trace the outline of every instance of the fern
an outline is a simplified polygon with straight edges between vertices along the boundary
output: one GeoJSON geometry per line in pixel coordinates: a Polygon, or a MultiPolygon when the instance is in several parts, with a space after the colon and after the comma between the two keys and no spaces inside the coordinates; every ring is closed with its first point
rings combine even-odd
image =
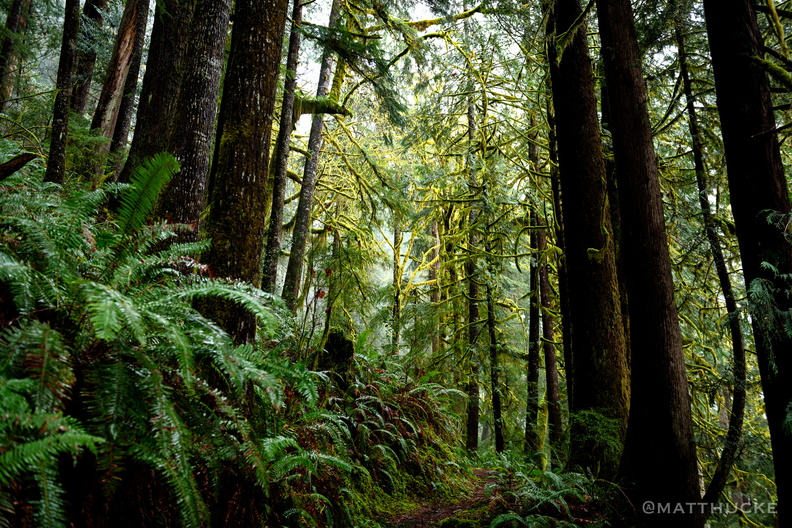
{"type": "Polygon", "coordinates": [[[119,228],[119,235],[128,236],[143,226],[147,218],[153,210],[157,199],[174,174],[179,170],[179,164],[173,156],[167,153],[161,153],[141,163],[131,176],[130,187],[120,198],[121,205],[116,218],[119,228]]]}

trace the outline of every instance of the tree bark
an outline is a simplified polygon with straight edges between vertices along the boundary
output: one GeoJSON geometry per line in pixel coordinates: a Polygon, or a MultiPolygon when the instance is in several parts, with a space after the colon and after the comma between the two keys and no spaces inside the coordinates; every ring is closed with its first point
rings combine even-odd
{"type": "Polygon", "coordinates": [[[74,67],[76,59],[77,47],[77,40],[80,24],[80,9],[79,0],[66,0],[65,8],[63,34],[56,85],[56,95],[54,104],[50,148],[45,177],[45,181],[59,183],[63,182],[65,173],[66,151],[69,117],[69,102],[71,95],[74,67]]]}
{"type": "Polygon", "coordinates": [[[620,199],[623,240],[622,255],[626,262],[632,356],[632,373],[630,415],[620,473],[628,487],[628,496],[639,511],[640,520],[648,527],[691,527],[695,525],[694,516],[689,510],[681,514],[645,514],[640,509],[644,502],[682,504],[699,501],[696,458],[693,437],[691,410],[679,322],[676,308],[656,161],[646,99],[646,95],[630,0],[597,0],[598,15],[606,82],[609,90],[614,152],[620,199]]]}
{"type": "MultiPolygon", "coordinates": [[[[71,109],[76,113],[82,114],[86,112],[97,54],[96,44],[84,24],[81,30],[83,39],[87,40],[86,48],[78,52],[75,73],[75,85],[70,104],[71,109]]],[[[83,9],[83,18],[95,29],[101,28],[104,24],[103,12],[107,6],[107,0],[86,0],[83,9]]]]}
{"type": "MultiPolygon", "coordinates": [[[[302,266],[310,230],[312,211],[320,154],[323,142],[322,134],[324,125],[322,114],[315,114],[312,121],[308,145],[309,156],[306,160],[303,176],[301,190],[296,213],[291,248],[284,281],[282,296],[288,308],[292,311],[296,309],[299,294],[302,266]]],[[[329,47],[325,47],[320,66],[318,87],[316,95],[318,99],[325,96],[329,93],[333,58],[333,52],[329,47]]],[[[340,17],[341,5],[339,0],[333,0],[328,26],[334,29],[340,17]]]]}
{"type": "Polygon", "coordinates": [[[135,108],[137,89],[142,61],[145,40],[146,26],[140,25],[140,30],[136,37],[135,46],[132,59],[123,92],[123,96],[119,110],[119,114],[110,147],[110,161],[113,171],[112,177],[115,181],[123,167],[123,159],[122,154],[127,145],[135,108]]]}
{"type": "Polygon", "coordinates": [[[562,414],[559,391],[559,381],[554,340],[554,319],[551,309],[551,291],[546,250],[546,233],[544,229],[538,232],[537,250],[544,260],[539,269],[539,283],[542,313],[542,343],[545,366],[546,382],[545,398],[548,411],[548,443],[547,447],[549,464],[552,468],[555,454],[560,448],[561,435],[563,431],[562,414]]]}
{"type": "MultiPolygon", "coordinates": [[[[538,260],[540,253],[538,249],[530,266],[529,287],[531,294],[529,313],[529,345],[527,370],[526,374],[527,392],[526,415],[524,433],[524,449],[526,453],[531,453],[541,449],[541,436],[538,430],[539,406],[539,377],[541,348],[540,343],[540,308],[539,269],[538,260]]],[[[535,207],[531,209],[530,218],[531,228],[530,244],[531,248],[538,248],[537,213],[535,207]]]]}
{"type": "Polygon", "coordinates": [[[704,1],[704,9],[714,75],[718,110],[720,117],[728,176],[731,203],[742,260],[745,283],[749,290],[751,317],[772,448],[778,499],[778,526],[789,526],[792,521],[791,504],[792,498],[792,443],[787,427],[788,406],[792,398],[792,338],[780,328],[784,324],[781,313],[792,309],[792,300],[787,294],[790,286],[787,278],[792,271],[792,249],[783,231],[775,222],[768,222],[768,210],[789,216],[791,207],[776,131],[769,84],[766,74],[755,62],[762,57],[763,44],[757,24],[754,4],[748,0],[704,1]],[[768,288],[767,294],[758,293],[756,286],[768,288]],[[765,267],[764,263],[770,264],[777,272],[765,267]]]}
{"type": "Polygon", "coordinates": [[[133,170],[145,159],[167,150],[176,115],[176,108],[182,83],[185,61],[187,56],[184,52],[188,42],[195,4],[195,0],[158,0],[152,29],[150,46],[136,120],[135,131],[127,160],[118,177],[120,182],[128,182],[133,170]]]}
{"type": "Polygon", "coordinates": [[[598,117],[593,74],[586,36],[586,23],[572,29],[582,10],[579,0],[558,0],[552,19],[554,23],[548,45],[558,147],[561,192],[564,211],[573,213],[565,216],[564,238],[574,370],[566,377],[574,395],[570,407],[572,426],[569,464],[573,468],[589,468],[606,479],[615,476],[626,431],[629,408],[629,364],[619,294],[613,238],[608,205],[605,167],[598,117]],[[607,431],[599,427],[599,421],[588,419],[590,412],[601,413],[616,425],[607,431]],[[569,39],[561,57],[555,47],[557,36],[567,35],[569,39]]]}
{"type": "MultiPolygon", "coordinates": [[[[282,43],[288,6],[287,0],[236,0],[231,46],[220,111],[216,146],[209,184],[210,209],[205,228],[206,235],[213,241],[206,259],[216,276],[247,281],[256,286],[260,285],[265,219],[262,208],[267,199],[267,179],[271,128],[279,72],[282,43]]],[[[229,303],[216,302],[210,309],[211,315],[240,343],[253,341],[255,337],[255,316],[229,303]]]]}
{"type": "Polygon", "coordinates": [[[13,90],[14,80],[16,76],[13,71],[15,65],[18,61],[18,46],[22,31],[25,24],[26,14],[29,10],[31,0],[13,0],[8,13],[6,21],[6,29],[5,34],[0,51],[0,111],[2,111],[6,103],[11,97],[13,90]]]}
{"type": "Polygon", "coordinates": [[[276,288],[278,264],[281,251],[281,240],[288,167],[288,162],[290,151],[290,140],[294,125],[294,107],[296,92],[296,72],[298,64],[301,37],[300,32],[300,26],[302,22],[302,0],[293,0],[292,21],[286,67],[286,74],[278,134],[276,142],[273,176],[273,184],[271,212],[266,238],[267,242],[264,253],[262,287],[267,292],[274,293],[276,288]]]}
{"type": "MultiPolygon", "coordinates": [[[[149,4],[148,0],[127,0],[116,38],[114,48],[97,106],[93,116],[91,128],[100,131],[103,136],[110,139],[113,134],[118,116],[127,76],[134,56],[134,52],[138,34],[145,31],[148,14],[149,4]]],[[[105,148],[110,149],[108,144],[105,148]]]]}
{"type": "Polygon", "coordinates": [[[198,0],[195,12],[183,82],[174,123],[174,131],[169,142],[169,150],[179,162],[180,170],[172,179],[159,199],[156,211],[159,216],[172,223],[188,224],[194,227],[188,232],[182,233],[181,241],[195,241],[197,234],[198,222],[206,204],[206,189],[212,150],[212,144],[231,8],[232,0],[198,0]]]}
{"type": "Polygon", "coordinates": [[[493,416],[493,425],[495,440],[495,451],[499,453],[503,452],[505,448],[504,427],[502,412],[502,406],[499,357],[500,349],[497,337],[497,324],[494,303],[494,293],[491,284],[487,281],[486,286],[487,320],[487,328],[489,336],[489,348],[491,395],[493,416]]]}
{"type": "MultiPolygon", "coordinates": [[[[694,103],[695,99],[688,67],[688,58],[683,31],[684,19],[682,15],[676,20],[675,35],[677,43],[680,72],[683,82],[683,90],[685,95],[689,129],[692,141],[692,148],[702,219],[726,306],[728,322],[732,342],[733,358],[733,393],[731,411],[723,447],[716,469],[703,497],[702,502],[713,505],[718,501],[726,485],[731,469],[737,458],[740,449],[746,399],[746,355],[738,308],[715,223],[711,213],[708,195],[709,191],[703,153],[704,147],[694,103]]],[[[706,507],[699,522],[702,527],[712,512],[711,507],[706,507]]]]}

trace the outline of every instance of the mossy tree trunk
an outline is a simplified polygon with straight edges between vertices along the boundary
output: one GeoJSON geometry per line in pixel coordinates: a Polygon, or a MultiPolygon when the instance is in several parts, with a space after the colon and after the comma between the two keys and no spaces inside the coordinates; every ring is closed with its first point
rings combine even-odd
{"type": "Polygon", "coordinates": [[[19,62],[19,48],[22,35],[30,8],[31,0],[13,0],[9,9],[6,21],[6,28],[0,49],[0,111],[4,108],[6,103],[11,97],[16,76],[15,69],[19,62]]]}
{"type": "MultiPolygon", "coordinates": [[[[524,449],[526,453],[531,453],[541,449],[541,436],[538,429],[539,411],[539,377],[541,348],[540,343],[540,302],[538,257],[540,253],[538,249],[530,265],[529,282],[530,295],[529,320],[528,359],[526,373],[527,395],[524,436],[524,449]]],[[[535,207],[530,211],[530,224],[531,228],[530,243],[530,248],[538,248],[537,213],[535,207]]]]}
{"type": "MultiPolygon", "coordinates": [[[[210,208],[204,232],[213,242],[206,259],[216,276],[242,280],[260,286],[265,224],[264,204],[267,200],[267,183],[270,137],[288,4],[287,0],[236,0],[230,52],[219,117],[215,152],[211,171],[209,194],[210,208]]],[[[229,302],[216,302],[207,310],[239,343],[252,341],[255,336],[255,317],[229,302]]]]}
{"type": "Polygon", "coordinates": [[[286,72],[280,117],[279,129],[275,147],[272,190],[272,200],[269,223],[267,230],[263,264],[262,289],[273,294],[276,288],[278,266],[281,250],[281,242],[283,218],[291,135],[294,127],[294,109],[297,79],[296,74],[298,63],[301,38],[300,27],[302,20],[302,0],[293,0],[290,35],[286,66],[286,72]]]}
{"type": "Polygon", "coordinates": [[[152,30],[148,57],[136,119],[135,131],[127,160],[118,176],[118,181],[127,182],[133,171],[142,161],[167,150],[175,119],[187,56],[183,51],[187,48],[196,0],[158,0],[152,30]]]}
{"type": "MultiPolygon", "coordinates": [[[[283,286],[282,295],[289,310],[295,310],[297,306],[304,258],[310,231],[313,206],[313,198],[316,186],[320,156],[323,143],[322,132],[324,127],[323,114],[314,114],[309,137],[308,148],[309,155],[305,163],[300,194],[294,223],[295,227],[292,234],[292,242],[283,286]]],[[[325,96],[329,93],[334,52],[327,46],[324,50],[320,66],[318,86],[316,94],[317,99],[325,96]]],[[[341,4],[339,0],[333,0],[328,27],[335,28],[339,21],[341,10],[341,4]]]]}
{"type": "Polygon", "coordinates": [[[63,33],[56,85],[56,93],[54,105],[49,156],[45,176],[45,181],[62,183],[65,175],[66,149],[69,121],[69,104],[73,83],[73,75],[77,52],[77,41],[80,24],[80,7],[79,0],[66,0],[65,7],[63,33]]]}
{"type": "Polygon", "coordinates": [[[789,216],[791,209],[777,135],[769,82],[766,73],[755,63],[763,56],[763,43],[757,24],[754,3],[748,0],[703,1],[726,159],[732,212],[734,217],[746,286],[751,290],[762,284],[767,293],[756,293],[750,306],[752,324],[773,454],[778,501],[778,526],[792,525],[792,440],[788,425],[788,407],[792,399],[792,337],[779,329],[792,306],[787,278],[792,271],[792,248],[785,236],[784,228],[768,220],[768,210],[789,216]],[[765,267],[769,263],[777,272],[765,267]]]}
{"type": "Polygon", "coordinates": [[[75,73],[75,84],[70,103],[71,110],[82,115],[87,109],[97,55],[96,46],[92,33],[104,25],[104,11],[107,6],[107,0],[86,0],[83,9],[83,18],[85,22],[81,30],[81,35],[84,40],[83,48],[78,51],[75,73]]]}
{"type": "Polygon", "coordinates": [[[195,240],[201,213],[205,210],[207,185],[221,76],[223,68],[225,47],[231,9],[232,0],[198,0],[189,45],[188,59],[185,65],[185,73],[172,134],[168,149],[180,163],[180,168],[162,194],[157,207],[157,214],[173,223],[187,224],[194,227],[188,232],[183,233],[182,240],[195,240]]]}
{"type": "Polygon", "coordinates": [[[606,478],[612,477],[618,468],[620,449],[626,430],[629,405],[629,376],[628,357],[621,311],[613,241],[608,207],[605,168],[594,87],[594,79],[588,48],[585,23],[572,27],[583,11],[579,0],[558,0],[552,16],[548,44],[559,161],[561,197],[564,211],[564,249],[567,268],[571,340],[574,368],[566,377],[574,396],[570,404],[572,419],[570,465],[574,468],[589,468],[606,478]],[[605,439],[606,446],[597,445],[604,431],[589,430],[597,422],[576,418],[577,413],[599,412],[616,424],[614,437],[605,439]],[[560,57],[556,39],[567,34],[567,44],[560,57]]]}
{"type": "MultiPolygon", "coordinates": [[[[647,501],[684,504],[699,501],[697,465],[693,435],[690,400],[665,227],[661,192],[647,104],[647,97],[630,0],[597,0],[597,6],[605,76],[608,86],[616,172],[619,189],[622,226],[622,256],[625,260],[626,280],[629,298],[630,338],[632,356],[630,417],[620,471],[632,504],[640,505],[647,501]]],[[[683,514],[641,515],[641,522],[648,527],[694,527],[694,516],[689,510],[683,514]]]]}

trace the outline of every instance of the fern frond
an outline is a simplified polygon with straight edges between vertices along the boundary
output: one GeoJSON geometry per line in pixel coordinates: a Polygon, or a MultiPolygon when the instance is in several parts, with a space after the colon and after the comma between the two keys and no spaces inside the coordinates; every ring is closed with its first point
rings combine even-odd
{"type": "Polygon", "coordinates": [[[132,175],[129,188],[123,192],[120,198],[121,204],[116,218],[121,236],[130,235],[144,225],[147,218],[153,210],[159,196],[172,177],[179,169],[179,165],[175,158],[170,154],[163,152],[146,161],[139,165],[132,175]]]}
{"type": "Polygon", "coordinates": [[[85,299],[85,303],[96,338],[108,341],[116,339],[121,331],[127,327],[140,345],[145,345],[147,341],[146,332],[142,324],[142,315],[131,299],[114,289],[103,284],[87,280],[82,286],[85,299]]]}

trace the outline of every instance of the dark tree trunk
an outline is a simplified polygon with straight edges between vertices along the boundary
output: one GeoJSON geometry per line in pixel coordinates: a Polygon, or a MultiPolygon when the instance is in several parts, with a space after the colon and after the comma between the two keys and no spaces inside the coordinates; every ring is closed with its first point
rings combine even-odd
{"type": "MultiPolygon", "coordinates": [[[[217,276],[243,280],[259,287],[265,227],[264,205],[267,200],[267,183],[269,148],[283,37],[288,6],[287,0],[236,0],[231,46],[220,111],[216,147],[211,171],[209,192],[210,210],[204,230],[213,243],[206,260],[217,276]]],[[[239,343],[252,341],[255,336],[255,317],[231,303],[216,302],[210,310],[211,314],[239,343]]]]}
{"type": "MultiPolygon", "coordinates": [[[[529,312],[529,348],[526,380],[527,384],[527,395],[524,448],[527,453],[535,452],[541,449],[541,436],[538,430],[539,406],[539,377],[541,351],[540,340],[540,306],[539,271],[538,259],[540,254],[538,249],[535,257],[530,266],[529,286],[531,294],[529,312]]],[[[535,207],[530,212],[531,231],[530,240],[530,247],[538,248],[537,215],[535,207]]]]}
{"type": "Polygon", "coordinates": [[[792,522],[792,471],[792,441],[786,425],[789,405],[792,400],[792,337],[780,329],[786,311],[792,308],[792,299],[788,295],[790,284],[783,278],[792,272],[792,248],[778,224],[768,222],[767,211],[775,211],[787,216],[790,212],[790,202],[776,132],[768,78],[755,61],[762,56],[763,46],[752,1],[747,0],[705,0],[704,5],[728,175],[732,211],[734,216],[746,286],[751,290],[760,284],[769,288],[770,298],[760,293],[751,299],[751,317],[772,448],[778,497],[778,526],[789,526],[792,522]],[[778,270],[777,274],[764,266],[767,262],[778,270]],[[775,303],[776,312],[771,308],[762,308],[767,303],[775,303]]]}
{"type": "MultiPolygon", "coordinates": [[[[309,157],[306,159],[292,237],[292,242],[284,282],[282,296],[290,310],[296,309],[300,286],[302,270],[302,266],[310,230],[314,194],[323,139],[323,114],[315,114],[312,121],[308,145],[309,157]]],[[[323,98],[329,93],[334,52],[327,46],[323,53],[320,69],[316,98],[323,98]]],[[[337,25],[340,15],[341,5],[339,0],[333,0],[328,27],[333,28],[337,25]]]]}
{"type": "Polygon", "coordinates": [[[562,251],[558,264],[559,302],[559,307],[562,323],[562,336],[563,364],[567,385],[566,389],[568,407],[572,408],[573,402],[574,388],[571,382],[574,376],[574,362],[572,350],[572,323],[569,308],[569,283],[566,259],[564,252],[566,247],[565,238],[562,200],[560,186],[560,175],[558,169],[558,161],[555,116],[552,105],[548,104],[547,116],[548,120],[548,130],[549,158],[552,164],[551,171],[551,185],[553,196],[553,204],[555,224],[555,233],[556,243],[562,251]]]}
{"type": "Polygon", "coordinates": [[[8,100],[11,96],[13,91],[14,80],[16,76],[13,70],[18,60],[18,47],[25,21],[25,14],[29,9],[31,0],[13,0],[7,16],[5,33],[0,50],[0,110],[2,110],[8,100]]]}
{"type": "Polygon", "coordinates": [[[554,320],[551,309],[551,290],[547,258],[545,254],[546,248],[546,233],[544,229],[538,231],[537,250],[544,260],[539,269],[539,283],[542,312],[542,340],[546,379],[546,389],[545,396],[548,412],[548,443],[547,448],[551,468],[553,465],[554,455],[560,448],[561,433],[563,429],[562,414],[559,391],[559,383],[554,338],[554,320]]]}
{"type": "Polygon", "coordinates": [[[500,349],[497,337],[497,325],[494,300],[494,293],[491,284],[487,281],[486,288],[487,318],[487,328],[489,336],[489,349],[491,393],[493,417],[493,425],[495,441],[495,451],[499,453],[503,452],[505,448],[504,429],[502,410],[499,357],[500,349]]]}
{"type": "Polygon", "coordinates": [[[84,49],[78,52],[75,73],[75,84],[70,103],[71,110],[77,113],[82,114],[86,112],[97,54],[96,45],[89,29],[97,29],[104,25],[103,11],[107,8],[107,0],[86,0],[83,9],[83,16],[86,23],[82,28],[81,35],[86,42],[84,49]]]}
{"type": "Polygon", "coordinates": [[[554,29],[549,35],[549,57],[555,114],[562,199],[565,215],[564,240],[568,279],[569,308],[574,369],[567,380],[575,396],[570,405],[572,423],[570,465],[574,468],[590,468],[606,478],[615,476],[620,454],[618,447],[624,440],[629,409],[629,365],[622,317],[611,225],[608,207],[606,178],[593,76],[586,35],[586,24],[581,24],[569,41],[559,62],[555,46],[555,38],[568,32],[582,12],[580,0],[560,0],[555,4],[554,29]],[[590,417],[589,412],[601,413],[616,425],[606,432],[590,417]]]}
{"type": "Polygon", "coordinates": [[[79,0],[66,0],[65,9],[63,35],[56,86],[56,95],[54,105],[50,147],[45,177],[45,181],[62,183],[64,178],[66,157],[66,146],[68,133],[69,113],[69,102],[71,94],[74,68],[77,50],[77,38],[79,33],[80,11],[79,0]]]}
{"type": "MultiPolygon", "coordinates": [[[[680,17],[675,28],[679,63],[686,103],[700,206],[702,211],[702,220],[725,301],[733,351],[733,394],[731,411],[725,440],[717,467],[703,497],[702,502],[714,505],[720,498],[740,449],[746,398],[746,356],[743,336],[740,324],[740,316],[714,219],[710,211],[706,170],[703,157],[704,147],[694,103],[694,95],[688,67],[688,59],[683,32],[684,18],[680,17]]],[[[707,506],[699,522],[703,525],[713,510],[707,506]]]]}
{"type": "MultiPolygon", "coordinates": [[[[632,355],[630,418],[620,472],[628,488],[628,495],[638,510],[645,501],[681,504],[699,501],[695,446],[693,442],[691,407],[667,243],[658,173],[646,100],[646,95],[630,0],[597,0],[598,14],[606,81],[608,85],[615,159],[620,199],[623,241],[622,254],[626,263],[632,355]]],[[[644,525],[655,527],[694,527],[694,516],[687,511],[683,514],[639,514],[644,525]]]]}
{"type": "Polygon", "coordinates": [[[471,359],[471,370],[470,377],[466,385],[465,391],[468,398],[466,412],[466,448],[468,452],[473,453],[477,452],[479,445],[480,402],[480,395],[479,382],[478,378],[479,374],[479,369],[478,364],[471,359]]]}
{"type": "MultiPolygon", "coordinates": [[[[113,51],[97,106],[93,116],[91,128],[100,131],[103,136],[110,139],[114,132],[126,83],[126,79],[132,63],[138,34],[145,31],[148,14],[149,0],[128,0],[119,27],[113,51]]],[[[109,144],[102,150],[109,149],[109,144]]]]}
{"type": "Polygon", "coordinates": [[[206,189],[212,150],[212,143],[231,7],[231,0],[198,0],[195,12],[183,82],[172,134],[168,149],[180,163],[180,170],[173,178],[161,196],[157,208],[157,214],[172,223],[191,224],[193,229],[180,238],[184,241],[195,240],[199,221],[206,204],[206,189]]]}
{"type": "Polygon", "coordinates": [[[296,90],[296,72],[298,64],[301,37],[300,32],[300,26],[302,22],[302,0],[293,0],[292,21],[286,67],[286,72],[278,135],[276,142],[273,176],[271,213],[266,238],[266,247],[264,253],[262,287],[267,292],[274,293],[276,288],[278,263],[281,251],[281,239],[285,196],[287,180],[288,161],[290,152],[290,140],[294,125],[294,106],[296,90]]]}
{"type": "Polygon", "coordinates": [[[135,131],[128,158],[118,178],[122,182],[128,181],[133,170],[144,160],[167,150],[175,119],[186,58],[184,50],[187,46],[194,10],[195,0],[158,0],[151,36],[151,40],[136,121],[135,131]]]}

